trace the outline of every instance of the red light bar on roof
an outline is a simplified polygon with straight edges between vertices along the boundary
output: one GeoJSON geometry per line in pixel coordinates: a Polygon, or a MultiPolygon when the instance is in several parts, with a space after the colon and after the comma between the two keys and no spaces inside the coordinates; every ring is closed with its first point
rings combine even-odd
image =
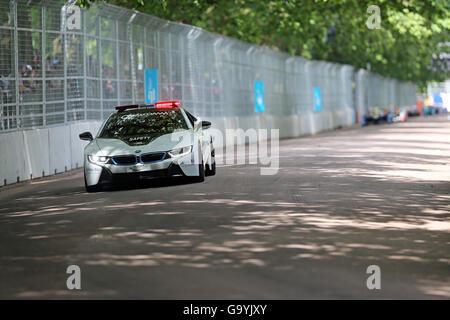
{"type": "Polygon", "coordinates": [[[127,105],[117,106],[114,108],[118,111],[123,111],[129,109],[137,108],[140,106],[136,104],[133,105],[127,105]]]}
{"type": "Polygon", "coordinates": [[[180,106],[180,101],[161,101],[163,102],[158,102],[154,104],[154,108],[175,108],[180,106]]]}
{"type": "Polygon", "coordinates": [[[115,109],[119,112],[124,111],[130,109],[144,108],[145,107],[165,109],[171,109],[169,108],[179,109],[180,103],[180,101],[161,101],[163,102],[158,102],[152,105],[137,105],[139,104],[128,105],[116,106],[115,109]]]}

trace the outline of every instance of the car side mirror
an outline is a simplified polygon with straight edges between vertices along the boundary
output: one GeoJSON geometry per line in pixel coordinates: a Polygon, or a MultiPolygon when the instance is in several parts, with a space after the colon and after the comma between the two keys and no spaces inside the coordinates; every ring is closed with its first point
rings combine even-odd
{"type": "Polygon", "coordinates": [[[209,121],[202,121],[201,123],[202,129],[207,129],[211,127],[211,122],[209,121]]]}
{"type": "Polygon", "coordinates": [[[91,133],[89,132],[84,132],[80,134],[79,137],[81,140],[92,141],[93,139],[93,137],[91,133]]]}

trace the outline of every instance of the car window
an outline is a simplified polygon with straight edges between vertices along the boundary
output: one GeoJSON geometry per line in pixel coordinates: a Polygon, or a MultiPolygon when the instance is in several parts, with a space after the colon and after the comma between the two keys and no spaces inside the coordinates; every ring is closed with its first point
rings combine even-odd
{"type": "Polygon", "coordinates": [[[176,130],[188,129],[187,124],[180,110],[161,109],[159,110],[156,109],[152,110],[135,110],[117,113],[112,115],[105,124],[98,138],[119,138],[119,139],[132,136],[153,135],[160,135],[172,133],[176,130]]]}

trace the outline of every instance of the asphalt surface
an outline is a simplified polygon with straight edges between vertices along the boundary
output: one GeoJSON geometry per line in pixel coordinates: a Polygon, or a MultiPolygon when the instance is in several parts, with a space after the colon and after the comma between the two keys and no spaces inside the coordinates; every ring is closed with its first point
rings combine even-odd
{"type": "Polygon", "coordinates": [[[277,175],[262,176],[258,165],[220,166],[215,177],[210,177],[203,183],[190,184],[183,181],[131,187],[89,194],[84,191],[82,171],[75,172],[0,190],[0,298],[15,298],[198,299],[265,299],[342,298],[346,299],[413,298],[450,299],[450,119],[446,115],[411,120],[406,123],[339,130],[310,137],[280,141],[280,168],[277,175]],[[71,291],[66,288],[66,268],[73,263],[81,268],[81,291],[71,291]],[[366,269],[369,265],[378,265],[381,270],[381,290],[368,290],[366,269]]]}

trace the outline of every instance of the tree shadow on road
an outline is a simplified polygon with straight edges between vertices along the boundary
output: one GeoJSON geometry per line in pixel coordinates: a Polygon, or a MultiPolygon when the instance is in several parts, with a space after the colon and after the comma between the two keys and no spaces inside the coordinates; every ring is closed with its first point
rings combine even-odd
{"type": "MultiPolygon", "coordinates": [[[[258,167],[235,167],[219,168],[218,175],[201,184],[177,183],[128,188],[93,194],[83,192],[81,175],[75,180],[51,184],[30,194],[21,193],[3,202],[0,211],[0,241],[4,244],[0,260],[2,268],[0,296],[12,298],[80,297],[131,298],[353,298],[450,298],[449,252],[450,184],[444,163],[448,163],[450,147],[442,148],[440,153],[431,153],[425,148],[412,150],[406,139],[403,144],[377,136],[387,152],[374,152],[366,143],[374,137],[352,137],[354,145],[348,146],[345,133],[341,138],[290,140],[281,145],[281,169],[276,176],[260,176],[258,167]],[[84,290],[77,295],[65,291],[65,268],[71,264],[80,265],[83,271],[84,290]],[[367,265],[380,265],[383,276],[383,289],[378,293],[370,292],[365,286],[367,265]]],[[[417,141],[417,135],[412,135],[410,141],[417,141]]]]}

